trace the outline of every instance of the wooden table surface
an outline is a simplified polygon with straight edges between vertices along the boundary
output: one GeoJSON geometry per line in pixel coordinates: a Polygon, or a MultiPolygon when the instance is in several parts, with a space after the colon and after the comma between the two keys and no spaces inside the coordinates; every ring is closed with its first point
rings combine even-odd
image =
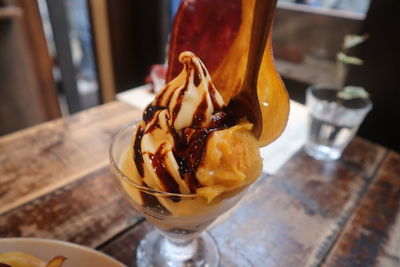
{"type": "MultiPolygon", "coordinates": [[[[335,162],[323,162],[314,160],[300,150],[273,176],[262,175],[236,208],[221,217],[210,229],[218,244],[222,255],[221,266],[400,266],[400,155],[383,147],[360,138],[354,138],[341,159],[335,162]]],[[[104,252],[131,266],[135,266],[134,252],[140,240],[152,227],[142,216],[133,210],[116,190],[108,165],[108,149],[111,138],[121,127],[139,117],[141,112],[121,102],[113,102],[66,118],[49,122],[0,138],[0,237],[35,237],[60,239],[84,245],[104,252]]]]}

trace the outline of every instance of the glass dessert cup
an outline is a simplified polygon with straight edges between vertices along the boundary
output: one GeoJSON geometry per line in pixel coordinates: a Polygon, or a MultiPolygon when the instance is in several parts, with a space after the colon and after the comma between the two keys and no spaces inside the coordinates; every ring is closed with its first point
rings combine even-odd
{"type": "Polygon", "coordinates": [[[194,194],[177,194],[158,191],[138,184],[122,170],[121,163],[128,154],[128,150],[131,145],[132,135],[138,123],[134,123],[118,131],[112,142],[110,148],[110,165],[119,189],[133,208],[142,214],[155,226],[155,230],[151,232],[141,241],[136,253],[137,265],[142,266],[219,266],[219,254],[217,246],[212,238],[205,230],[217,217],[230,209],[238,202],[245,192],[248,186],[241,187],[222,194],[209,203],[194,194]]]}

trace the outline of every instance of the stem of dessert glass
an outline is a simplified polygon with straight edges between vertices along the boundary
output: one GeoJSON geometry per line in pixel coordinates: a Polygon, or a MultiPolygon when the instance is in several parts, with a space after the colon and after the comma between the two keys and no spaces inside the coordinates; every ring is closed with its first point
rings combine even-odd
{"type": "Polygon", "coordinates": [[[165,258],[173,262],[184,262],[189,260],[193,258],[197,251],[198,245],[198,239],[196,238],[179,240],[170,238],[164,236],[161,245],[161,252],[165,258]]]}

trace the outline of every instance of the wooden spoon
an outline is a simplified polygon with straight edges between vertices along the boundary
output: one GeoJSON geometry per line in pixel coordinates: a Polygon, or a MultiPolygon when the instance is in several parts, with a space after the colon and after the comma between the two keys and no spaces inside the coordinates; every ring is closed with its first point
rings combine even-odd
{"type": "Polygon", "coordinates": [[[229,103],[227,109],[229,113],[237,118],[247,117],[247,120],[253,124],[253,132],[257,140],[261,135],[263,123],[257,92],[257,84],[259,71],[272,22],[277,0],[256,0],[254,8],[252,27],[248,58],[244,80],[239,94],[234,97],[229,103]]]}

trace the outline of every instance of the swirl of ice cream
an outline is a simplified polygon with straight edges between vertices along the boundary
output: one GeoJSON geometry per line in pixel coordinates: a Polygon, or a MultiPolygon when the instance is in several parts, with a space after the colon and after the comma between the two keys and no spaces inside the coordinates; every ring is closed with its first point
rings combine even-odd
{"type": "Polygon", "coordinates": [[[230,117],[224,110],[225,104],[212,82],[209,73],[201,61],[192,52],[182,52],[179,57],[180,62],[184,65],[182,72],[173,80],[165,86],[143,113],[143,118],[133,136],[131,153],[134,160],[134,167],[139,177],[134,178],[136,182],[156,190],[173,193],[190,194],[196,194],[204,198],[207,204],[223,193],[229,192],[248,185],[258,177],[262,166],[259,150],[258,142],[251,133],[252,125],[245,120],[230,117]]]}

